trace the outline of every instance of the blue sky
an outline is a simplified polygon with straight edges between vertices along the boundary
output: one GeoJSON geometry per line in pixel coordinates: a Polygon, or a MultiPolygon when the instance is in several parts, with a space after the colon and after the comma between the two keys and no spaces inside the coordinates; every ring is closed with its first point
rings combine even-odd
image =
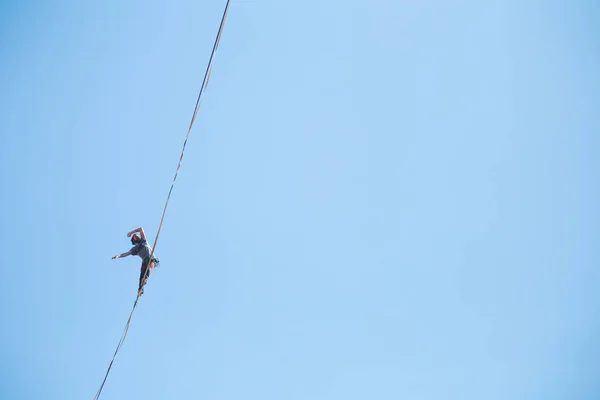
{"type": "MultiPolygon", "coordinates": [[[[101,398],[313,400],[394,399],[598,399],[600,325],[598,209],[600,71],[599,5],[592,1],[315,1],[233,1],[208,87],[169,208],[157,250],[163,264],[151,277],[101,398]]],[[[0,280],[0,397],[10,399],[91,399],[99,386],[134,301],[140,258],[109,259],[130,247],[125,233],[141,225],[154,237],[225,2],[91,1],[7,1],[0,4],[0,152],[2,276],[0,280]]]]}

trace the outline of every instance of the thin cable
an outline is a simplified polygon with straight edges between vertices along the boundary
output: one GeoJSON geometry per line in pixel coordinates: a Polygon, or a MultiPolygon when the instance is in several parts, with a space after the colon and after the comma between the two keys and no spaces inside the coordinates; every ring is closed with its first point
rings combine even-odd
{"type": "Polygon", "coordinates": [[[115,358],[126,338],[132,317],[138,301],[139,299],[139,294],[135,301],[131,312],[125,327],[124,331],[110,363],[104,378],[100,387],[94,397],[94,400],[98,399],[101,393],[110,371],[114,362],[115,358]]]}
{"type": "MultiPolygon", "coordinates": [[[[142,289],[145,284],[149,276],[150,271],[150,267],[160,234],[169,202],[182,162],[187,142],[198,113],[201,102],[202,96],[210,78],[210,73],[212,69],[212,63],[216,50],[218,47],[230,4],[230,0],[227,1],[221,20],[220,26],[216,36],[204,77],[187,133],[185,137],[179,161],[176,170],[163,210],[154,243],[149,258],[147,267],[142,282],[142,289]]],[[[135,301],[121,338],[118,344],[101,385],[93,399],[98,400],[102,391],[115,359],[126,338],[133,314],[137,306],[140,296],[139,291],[135,301]]]]}
{"type": "MultiPolygon", "coordinates": [[[[227,0],[227,2],[222,16],[220,26],[214,42],[210,57],[205,73],[200,91],[196,103],[194,111],[183,145],[178,165],[167,197],[154,243],[149,260],[150,263],[157,245],[166,212],[174,185],[178,176],[178,173],[180,169],[188,139],[197,116],[201,102],[202,96],[207,85],[212,67],[212,63],[216,50],[218,46],[227,15],[230,2],[230,0],[227,0]]],[[[147,279],[149,267],[146,272],[144,280],[147,279]]]]}

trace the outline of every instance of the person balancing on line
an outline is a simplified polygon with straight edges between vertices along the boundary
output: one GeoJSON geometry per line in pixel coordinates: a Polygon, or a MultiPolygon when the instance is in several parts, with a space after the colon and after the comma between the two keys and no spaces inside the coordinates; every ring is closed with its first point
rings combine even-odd
{"type": "Polygon", "coordinates": [[[112,257],[112,259],[116,259],[126,257],[130,255],[138,255],[142,260],[140,276],[139,281],[138,296],[143,295],[143,287],[146,282],[145,282],[150,275],[146,276],[147,269],[150,268],[150,272],[161,262],[154,255],[150,261],[150,256],[152,252],[152,248],[147,242],[143,228],[140,227],[128,233],[126,237],[131,237],[131,242],[134,246],[127,252],[112,257]]]}

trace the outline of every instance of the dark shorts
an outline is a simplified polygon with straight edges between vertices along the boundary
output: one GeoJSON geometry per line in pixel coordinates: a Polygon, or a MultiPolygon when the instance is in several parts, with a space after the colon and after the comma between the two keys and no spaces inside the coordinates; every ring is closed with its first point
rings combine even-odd
{"type": "MultiPolygon", "coordinates": [[[[149,259],[149,257],[145,257],[142,262],[142,268],[147,268],[149,259]]],[[[155,268],[156,267],[159,265],[160,261],[158,258],[154,257],[153,256],[152,260],[155,264],[155,268]]]]}

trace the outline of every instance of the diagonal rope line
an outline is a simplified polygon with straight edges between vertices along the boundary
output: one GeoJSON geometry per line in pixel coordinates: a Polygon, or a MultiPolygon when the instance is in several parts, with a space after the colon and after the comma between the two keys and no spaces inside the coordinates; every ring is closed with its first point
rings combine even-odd
{"type": "MultiPolygon", "coordinates": [[[[150,266],[159,238],[171,195],[181,167],[188,139],[196,119],[201,102],[202,96],[207,86],[212,68],[213,59],[219,44],[231,0],[227,0],[217,35],[216,36],[207,67],[204,76],[202,84],[196,103],[189,127],[186,134],[181,153],[174,177],[172,181],[161,217],[160,222],[144,276],[142,283],[142,288],[149,276],[150,270],[150,266]]],[[[124,331],[115,351],[104,378],[94,398],[96,400],[99,398],[116,357],[126,338],[132,318],[141,294],[138,293],[127,322],[124,331]]]]}
{"type": "Polygon", "coordinates": [[[94,400],[98,399],[101,393],[104,386],[113,364],[117,354],[119,351],[127,335],[131,320],[139,298],[139,294],[135,301],[129,317],[122,335],[118,345],[114,353],[104,378],[100,387],[94,397],[94,400]]]}
{"type": "MultiPolygon", "coordinates": [[[[214,42],[210,57],[204,76],[203,81],[196,103],[194,111],[183,145],[178,165],[167,197],[154,243],[152,249],[149,260],[152,260],[153,255],[157,245],[166,212],[172,192],[175,183],[179,172],[184,155],[188,139],[195,121],[200,107],[202,96],[207,85],[214,56],[219,43],[222,31],[224,26],[228,11],[230,0],[227,0],[226,6],[222,16],[220,26],[214,42]]],[[[145,279],[147,278],[149,269],[147,269],[145,279]]]]}

